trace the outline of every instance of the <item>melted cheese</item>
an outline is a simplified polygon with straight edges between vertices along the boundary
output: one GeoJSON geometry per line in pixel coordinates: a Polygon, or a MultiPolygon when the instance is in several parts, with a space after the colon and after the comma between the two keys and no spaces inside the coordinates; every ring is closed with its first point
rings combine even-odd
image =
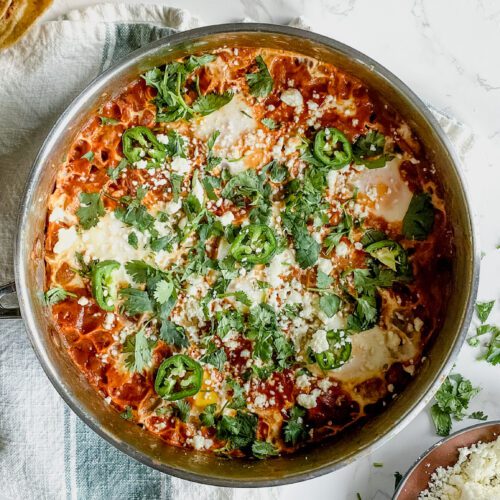
{"type": "Polygon", "coordinates": [[[135,231],[139,239],[139,244],[136,250],[128,243],[128,239],[131,229],[116,218],[113,212],[109,212],[100,218],[96,225],[88,230],[83,232],[80,238],[80,246],[85,256],[89,259],[94,259],[103,260],[110,259],[115,260],[121,263],[125,263],[131,260],[142,260],[150,253],[143,247],[145,242],[141,232],[135,231]]]}
{"type": "Polygon", "coordinates": [[[218,110],[200,119],[193,125],[195,135],[199,138],[205,141],[217,130],[221,133],[217,140],[215,149],[224,150],[238,142],[241,136],[245,133],[255,129],[257,125],[256,121],[252,116],[252,110],[240,95],[235,95],[230,102],[218,110]]]}

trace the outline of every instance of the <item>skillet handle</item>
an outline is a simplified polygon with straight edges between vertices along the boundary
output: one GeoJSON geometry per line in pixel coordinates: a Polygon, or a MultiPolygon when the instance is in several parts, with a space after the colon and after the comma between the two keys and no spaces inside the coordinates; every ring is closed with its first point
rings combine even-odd
{"type": "Polygon", "coordinates": [[[17,319],[21,318],[21,315],[17,299],[15,282],[11,282],[1,285],[0,286],[0,320],[5,319],[17,319]]]}

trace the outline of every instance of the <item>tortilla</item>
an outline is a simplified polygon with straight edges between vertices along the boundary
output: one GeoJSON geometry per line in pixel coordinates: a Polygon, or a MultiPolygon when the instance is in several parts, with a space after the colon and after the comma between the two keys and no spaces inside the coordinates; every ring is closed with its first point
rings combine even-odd
{"type": "Polygon", "coordinates": [[[45,10],[51,4],[52,0],[0,0],[0,49],[10,46],[20,38],[29,28],[34,22],[45,10]]]}

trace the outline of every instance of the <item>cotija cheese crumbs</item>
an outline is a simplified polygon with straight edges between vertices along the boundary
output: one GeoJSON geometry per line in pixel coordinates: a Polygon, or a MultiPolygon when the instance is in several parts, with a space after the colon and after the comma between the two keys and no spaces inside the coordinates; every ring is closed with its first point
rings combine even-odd
{"type": "Polygon", "coordinates": [[[291,452],[305,444],[320,441],[383,410],[417,372],[425,345],[439,329],[445,313],[454,251],[453,233],[447,218],[442,185],[418,138],[398,114],[363,82],[329,64],[291,52],[253,48],[223,48],[212,53],[194,55],[153,68],[117,92],[77,132],[61,165],[50,201],[45,237],[46,297],[55,327],[73,361],[105,400],[124,417],[173,445],[237,457],[264,458],[291,452]]]}
{"type": "Polygon", "coordinates": [[[500,437],[494,441],[487,443],[477,443],[468,448],[459,448],[459,460],[452,466],[446,468],[440,467],[433,473],[428,488],[419,495],[419,500],[500,500],[500,437]]]}

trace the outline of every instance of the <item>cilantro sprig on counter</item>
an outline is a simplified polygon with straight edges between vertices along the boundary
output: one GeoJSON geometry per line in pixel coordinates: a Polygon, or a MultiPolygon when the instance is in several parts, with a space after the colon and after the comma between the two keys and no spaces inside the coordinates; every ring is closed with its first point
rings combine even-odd
{"type": "Polygon", "coordinates": [[[431,408],[431,416],[435,426],[437,435],[446,436],[450,434],[453,420],[460,421],[467,417],[482,420],[487,418],[483,412],[474,412],[468,415],[466,411],[469,407],[470,402],[473,397],[477,395],[480,389],[473,386],[470,380],[466,379],[461,374],[452,374],[447,377],[435,396],[436,403],[431,408]]]}
{"type": "Polygon", "coordinates": [[[480,347],[480,339],[483,335],[490,334],[489,339],[486,344],[486,352],[478,359],[483,359],[493,365],[500,364],[500,329],[498,326],[486,323],[495,305],[495,301],[481,302],[476,303],[476,314],[481,324],[476,329],[476,334],[466,340],[471,347],[480,347]]]}

